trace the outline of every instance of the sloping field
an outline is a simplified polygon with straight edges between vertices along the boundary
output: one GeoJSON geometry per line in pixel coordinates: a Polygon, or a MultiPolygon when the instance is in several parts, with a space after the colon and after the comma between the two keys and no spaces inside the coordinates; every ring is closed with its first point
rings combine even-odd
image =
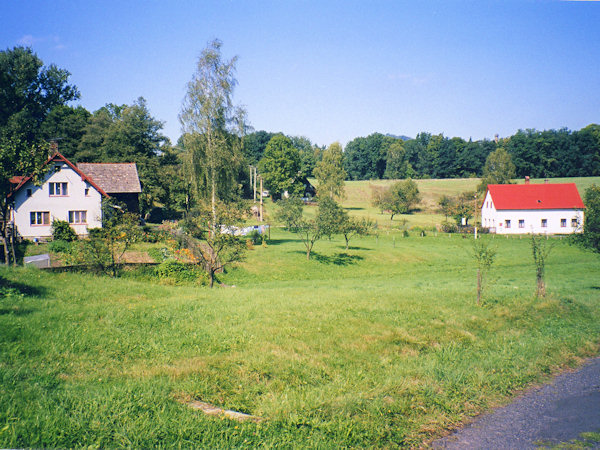
{"type": "Polygon", "coordinates": [[[273,229],[270,245],[250,250],[246,263],[221,278],[230,288],[177,287],[160,285],[148,274],[126,279],[109,279],[87,275],[0,268],[0,447],[203,447],[415,447],[485,409],[507,401],[517,391],[598,351],[600,339],[599,258],[557,239],[547,266],[548,299],[535,300],[535,274],[528,240],[487,237],[498,252],[481,308],[475,305],[475,266],[469,254],[471,241],[457,236],[402,237],[394,232],[351,242],[351,249],[346,252],[340,239],[318,241],[312,260],[306,261],[302,245],[293,234],[273,229]],[[208,416],[185,405],[192,400],[261,417],[261,422],[238,422],[222,416],[208,416]]]}
{"type": "MultiPolygon", "coordinates": [[[[443,195],[456,196],[464,192],[475,191],[480,181],[478,178],[469,178],[465,179],[446,179],[442,180],[434,179],[415,180],[418,185],[422,198],[421,204],[417,206],[420,210],[412,214],[394,216],[393,226],[396,227],[406,220],[406,226],[425,226],[430,227],[440,223],[444,220],[444,216],[437,213],[438,207],[438,202],[443,195]]],[[[375,180],[373,181],[346,181],[346,188],[347,199],[342,203],[352,215],[369,218],[378,222],[379,226],[390,227],[389,215],[381,214],[379,210],[371,206],[371,186],[390,186],[395,180],[375,180]]],[[[563,183],[572,182],[576,183],[582,197],[585,190],[593,184],[600,185],[600,177],[582,177],[578,178],[558,178],[547,180],[551,183],[563,183]]],[[[532,179],[531,183],[544,183],[545,179],[532,179]]],[[[525,180],[515,180],[517,184],[522,184],[525,180]]]]}

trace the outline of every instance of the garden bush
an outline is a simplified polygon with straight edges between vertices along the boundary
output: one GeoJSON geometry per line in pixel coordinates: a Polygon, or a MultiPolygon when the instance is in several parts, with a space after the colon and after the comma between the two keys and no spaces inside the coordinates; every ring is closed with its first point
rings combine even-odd
{"type": "Polygon", "coordinates": [[[57,220],[53,220],[51,229],[53,240],[58,240],[67,242],[71,242],[77,240],[77,235],[75,231],[71,227],[67,221],[57,220]]]}
{"type": "Polygon", "coordinates": [[[68,254],[72,251],[72,246],[70,242],[65,240],[59,239],[55,239],[48,244],[48,250],[53,253],[62,254],[68,254]]]}
{"type": "Polygon", "coordinates": [[[454,223],[446,221],[442,222],[442,223],[440,228],[442,232],[447,233],[457,233],[458,231],[458,226],[454,223]]]}
{"type": "Polygon", "coordinates": [[[159,279],[166,284],[194,284],[207,285],[208,281],[207,274],[198,266],[184,263],[174,259],[169,259],[162,262],[156,269],[156,273],[159,279]]]}

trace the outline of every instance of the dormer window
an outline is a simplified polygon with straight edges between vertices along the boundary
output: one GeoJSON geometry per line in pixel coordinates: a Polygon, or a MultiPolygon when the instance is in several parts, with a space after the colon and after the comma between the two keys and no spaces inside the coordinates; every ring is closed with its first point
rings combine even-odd
{"type": "Polygon", "coordinates": [[[57,182],[51,182],[53,183],[49,183],[49,195],[52,196],[67,196],[68,194],[68,190],[67,183],[65,182],[55,183],[57,182]]]}

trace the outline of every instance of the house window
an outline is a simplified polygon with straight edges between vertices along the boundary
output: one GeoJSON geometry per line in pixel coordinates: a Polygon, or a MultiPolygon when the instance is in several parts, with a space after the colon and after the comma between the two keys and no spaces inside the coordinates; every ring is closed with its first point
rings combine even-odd
{"type": "Polygon", "coordinates": [[[511,228],[511,220],[505,220],[505,227],[507,228],[511,228]]]}
{"type": "Polygon", "coordinates": [[[541,219],[541,227],[543,228],[547,228],[547,219],[541,219]]]}
{"type": "Polygon", "coordinates": [[[579,222],[577,218],[572,218],[571,223],[571,227],[576,228],[578,227],[579,223],[579,222]]]}
{"type": "Polygon", "coordinates": [[[30,225],[49,225],[50,223],[50,215],[48,211],[42,212],[41,212],[34,211],[30,212],[30,225]]]}
{"type": "Polygon", "coordinates": [[[68,216],[68,220],[70,224],[83,224],[87,223],[87,211],[69,211],[68,216]]]}
{"type": "Polygon", "coordinates": [[[31,197],[32,195],[32,189],[27,189],[26,193],[27,197],[31,197]]]}
{"type": "Polygon", "coordinates": [[[49,183],[49,195],[52,196],[67,196],[68,194],[67,182],[62,182],[60,183],[49,183]]]}
{"type": "Polygon", "coordinates": [[[560,224],[561,228],[565,228],[567,225],[567,220],[565,218],[561,218],[560,220],[560,224]]]}
{"type": "Polygon", "coordinates": [[[85,196],[89,196],[89,190],[90,190],[89,188],[85,188],[85,196]]]}
{"type": "Polygon", "coordinates": [[[518,223],[519,228],[525,228],[525,223],[524,219],[520,219],[518,223]]]}

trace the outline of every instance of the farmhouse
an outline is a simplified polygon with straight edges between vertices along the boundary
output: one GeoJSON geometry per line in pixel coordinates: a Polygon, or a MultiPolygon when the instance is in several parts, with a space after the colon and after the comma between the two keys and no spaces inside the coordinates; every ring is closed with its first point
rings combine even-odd
{"type": "Polygon", "coordinates": [[[67,221],[78,235],[87,235],[88,229],[102,227],[102,214],[101,203],[103,198],[113,197],[126,203],[129,209],[137,213],[138,207],[137,195],[142,192],[135,163],[113,164],[82,164],[75,166],[59,152],[55,152],[45,164],[48,168],[40,186],[36,186],[30,177],[15,177],[11,180],[17,185],[12,194],[12,204],[11,219],[20,235],[27,239],[51,237],[51,224],[54,219],[67,221]]]}
{"type": "Polygon", "coordinates": [[[489,228],[490,232],[500,234],[570,234],[582,231],[585,207],[574,183],[556,184],[529,184],[526,180],[526,184],[518,185],[488,185],[487,191],[481,209],[482,226],[489,228]]]}

